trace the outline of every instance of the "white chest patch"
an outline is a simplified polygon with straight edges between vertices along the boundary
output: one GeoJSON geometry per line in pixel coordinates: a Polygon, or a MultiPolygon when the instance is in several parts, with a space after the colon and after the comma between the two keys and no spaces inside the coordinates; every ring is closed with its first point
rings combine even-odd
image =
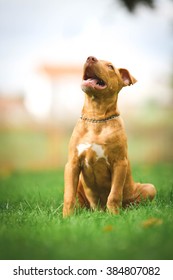
{"type": "Polygon", "coordinates": [[[97,158],[105,158],[104,151],[101,145],[95,144],[96,143],[92,144],[92,150],[95,151],[95,152],[97,156],[97,158]]]}
{"type": "Polygon", "coordinates": [[[87,149],[92,149],[92,152],[93,150],[96,154],[96,159],[98,160],[100,158],[104,158],[108,164],[107,157],[105,155],[104,150],[102,146],[94,143],[90,144],[89,143],[85,143],[83,144],[79,144],[77,147],[78,152],[78,156],[80,156],[83,152],[89,150],[87,149]]]}
{"type": "Polygon", "coordinates": [[[90,145],[92,144],[86,143],[84,144],[79,144],[77,147],[78,152],[78,156],[79,156],[85,151],[92,146],[90,145]]]}

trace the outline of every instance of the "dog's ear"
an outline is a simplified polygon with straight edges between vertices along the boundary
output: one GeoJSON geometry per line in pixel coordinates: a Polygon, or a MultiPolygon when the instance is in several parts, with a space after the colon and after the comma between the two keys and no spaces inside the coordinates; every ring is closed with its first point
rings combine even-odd
{"type": "Polygon", "coordinates": [[[138,81],[130,74],[128,70],[123,68],[120,68],[118,69],[122,79],[124,83],[124,86],[130,86],[132,83],[132,85],[138,81]]]}

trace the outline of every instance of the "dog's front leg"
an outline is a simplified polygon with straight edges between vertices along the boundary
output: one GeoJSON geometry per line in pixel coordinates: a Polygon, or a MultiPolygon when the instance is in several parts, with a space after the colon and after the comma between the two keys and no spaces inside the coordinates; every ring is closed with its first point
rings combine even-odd
{"type": "Polygon", "coordinates": [[[126,177],[127,171],[127,160],[123,160],[123,161],[117,163],[113,165],[112,176],[111,190],[107,200],[107,208],[111,214],[118,214],[119,212],[119,208],[122,206],[123,190],[124,185],[126,177]]]}
{"type": "Polygon", "coordinates": [[[80,171],[80,166],[77,160],[75,161],[70,161],[66,164],[65,169],[65,174],[64,178],[65,182],[64,197],[63,216],[64,217],[71,216],[69,215],[73,214],[76,201],[76,196],[79,179],[80,171]]]}

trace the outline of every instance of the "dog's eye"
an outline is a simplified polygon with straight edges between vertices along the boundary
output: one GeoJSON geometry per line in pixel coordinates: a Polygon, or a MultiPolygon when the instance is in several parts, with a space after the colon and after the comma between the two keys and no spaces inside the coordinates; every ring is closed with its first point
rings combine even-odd
{"type": "Polygon", "coordinates": [[[112,70],[114,70],[114,68],[112,64],[108,64],[108,67],[112,70]]]}

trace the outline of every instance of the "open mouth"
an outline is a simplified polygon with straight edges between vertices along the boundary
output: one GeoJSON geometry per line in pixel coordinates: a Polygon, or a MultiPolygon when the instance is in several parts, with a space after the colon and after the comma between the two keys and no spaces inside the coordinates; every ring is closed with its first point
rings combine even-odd
{"type": "Polygon", "coordinates": [[[92,68],[88,68],[87,70],[86,68],[83,78],[82,86],[89,87],[91,87],[95,89],[102,89],[106,88],[106,83],[100,78],[96,75],[95,74],[91,69],[92,68]]]}

